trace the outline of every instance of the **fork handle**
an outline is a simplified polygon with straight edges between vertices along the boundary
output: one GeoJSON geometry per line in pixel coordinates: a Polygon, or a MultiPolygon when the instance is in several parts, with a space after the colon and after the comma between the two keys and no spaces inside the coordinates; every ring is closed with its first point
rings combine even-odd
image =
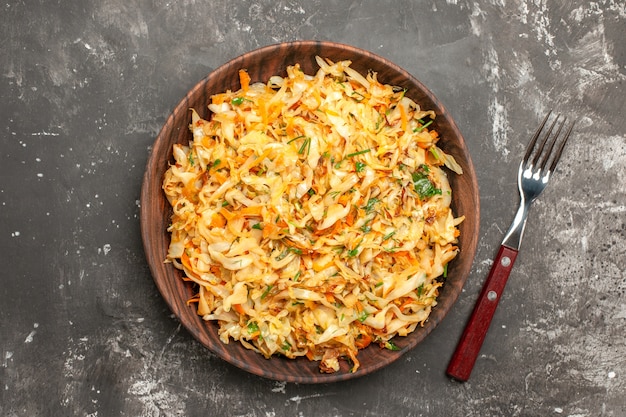
{"type": "Polygon", "coordinates": [[[448,375],[459,381],[464,382],[468,380],[486,335],[496,309],[518,253],[518,251],[507,246],[501,245],[469,320],[465,328],[446,371],[448,375]]]}

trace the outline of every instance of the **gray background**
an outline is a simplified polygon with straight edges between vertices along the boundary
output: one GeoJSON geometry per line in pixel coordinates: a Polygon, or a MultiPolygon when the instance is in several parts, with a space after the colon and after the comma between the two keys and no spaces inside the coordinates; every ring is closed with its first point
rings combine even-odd
{"type": "Polygon", "coordinates": [[[0,292],[0,416],[264,416],[626,416],[626,117],[626,9],[623,1],[469,0],[425,1],[250,1],[142,0],[10,1],[0,4],[0,252],[3,265],[0,292]],[[217,66],[242,53],[275,42],[303,39],[332,40],[363,48],[394,61],[425,83],[444,103],[464,133],[476,167],[481,190],[482,218],[477,256],[463,294],[443,323],[418,347],[386,369],[352,381],[327,385],[296,385],[267,380],[244,373],[211,354],[182,329],[157,292],[143,255],[138,220],[140,184],[151,145],[166,117],[188,89],[217,66]],[[533,207],[521,251],[470,382],[461,385],[445,376],[446,366],[517,205],[516,168],[530,135],[546,110],[554,108],[577,120],[577,129],[550,186],[533,207]]]}

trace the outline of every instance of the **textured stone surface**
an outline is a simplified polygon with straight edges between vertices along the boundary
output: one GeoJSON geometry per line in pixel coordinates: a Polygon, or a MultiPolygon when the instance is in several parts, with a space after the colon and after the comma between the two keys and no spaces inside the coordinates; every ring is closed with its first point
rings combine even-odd
{"type": "Polygon", "coordinates": [[[467,0],[427,1],[305,1],[83,0],[60,2],[8,1],[0,6],[0,247],[4,267],[0,292],[0,415],[243,416],[626,416],[626,124],[626,9],[623,1],[467,0]],[[280,383],[250,376],[213,356],[180,327],[160,298],[145,262],[139,234],[138,201],[142,175],[151,144],[170,110],[199,79],[229,59],[260,46],[295,39],[334,40],[367,49],[399,64],[429,86],[454,116],[468,143],[480,178],[482,213],[480,247],[465,291],[448,317],[426,341],[390,367],[368,376],[340,384],[313,386],[280,383]],[[445,368],[517,205],[515,170],[531,132],[547,109],[554,108],[577,120],[577,128],[551,184],[532,209],[521,252],[470,381],[462,385],[445,377],[445,368]]]}

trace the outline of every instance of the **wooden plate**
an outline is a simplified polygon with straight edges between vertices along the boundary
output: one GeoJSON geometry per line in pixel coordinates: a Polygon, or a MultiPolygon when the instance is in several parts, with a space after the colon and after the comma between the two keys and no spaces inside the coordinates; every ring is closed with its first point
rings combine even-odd
{"type": "Polygon", "coordinates": [[[390,364],[421,342],[442,320],[458,297],[470,271],[477,246],[479,222],[479,197],[475,172],[464,139],[455,123],[444,107],[426,87],[414,77],[396,65],[372,53],[349,46],[329,42],[301,41],[268,46],[245,54],[221,66],[193,87],[175,108],[157,137],[147,164],[141,192],[141,230],[145,253],[155,282],[165,301],[187,330],[208,349],[228,362],[248,372],[271,379],[299,383],[325,383],[345,380],[365,375],[390,364]],[[188,128],[190,121],[190,108],[194,107],[202,118],[209,118],[207,106],[212,94],[239,89],[238,69],[247,69],[252,81],[266,82],[271,75],[285,75],[287,66],[299,63],[305,73],[313,74],[319,69],[314,59],[316,55],[336,61],[350,60],[354,69],[362,73],[372,70],[378,73],[378,80],[383,83],[407,88],[407,95],[424,108],[434,110],[437,114],[434,126],[441,136],[438,146],[454,157],[463,169],[464,175],[449,174],[453,194],[452,207],[456,216],[465,215],[465,220],[460,226],[460,254],[449,265],[447,280],[441,290],[438,302],[425,325],[406,337],[397,337],[393,340],[401,350],[395,351],[385,350],[373,344],[359,353],[360,368],[354,373],[350,373],[345,362],[340,371],[332,374],[321,374],[317,363],[303,358],[293,360],[278,356],[269,360],[233,341],[228,346],[219,340],[216,323],[203,321],[196,313],[195,306],[188,306],[186,302],[194,292],[191,285],[181,280],[181,273],[170,264],[164,263],[169,243],[167,228],[170,222],[171,211],[161,187],[164,174],[172,157],[172,144],[177,143],[187,144],[193,138],[188,128]]]}

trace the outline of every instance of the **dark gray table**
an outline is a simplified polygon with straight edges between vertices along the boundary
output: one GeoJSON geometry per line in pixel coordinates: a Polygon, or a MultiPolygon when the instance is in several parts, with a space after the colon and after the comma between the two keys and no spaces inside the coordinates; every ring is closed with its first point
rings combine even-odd
{"type": "Polygon", "coordinates": [[[0,250],[3,268],[0,290],[0,416],[171,416],[626,416],[626,10],[623,1],[467,1],[307,1],[81,0],[60,2],[8,1],[0,6],[0,250]],[[443,323],[417,348],[384,370],[349,382],[320,386],[285,384],[248,375],[209,353],[178,324],[157,292],[144,258],[138,222],[138,199],[145,164],[158,129],[184,93],[211,70],[239,54],[267,44],[299,39],[331,40],[364,48],[396,62],[429,86],[457,120],[472,153],[481,189],[482,219],[478,253],[463,295],[443,323]],[[444,376],[446,367],[518,201],[514,173],[532,129],[550,107],[577,119],[577,129],[551,185],[533,207],[521,253],[469,383],[460,384],[444,376]]]}

